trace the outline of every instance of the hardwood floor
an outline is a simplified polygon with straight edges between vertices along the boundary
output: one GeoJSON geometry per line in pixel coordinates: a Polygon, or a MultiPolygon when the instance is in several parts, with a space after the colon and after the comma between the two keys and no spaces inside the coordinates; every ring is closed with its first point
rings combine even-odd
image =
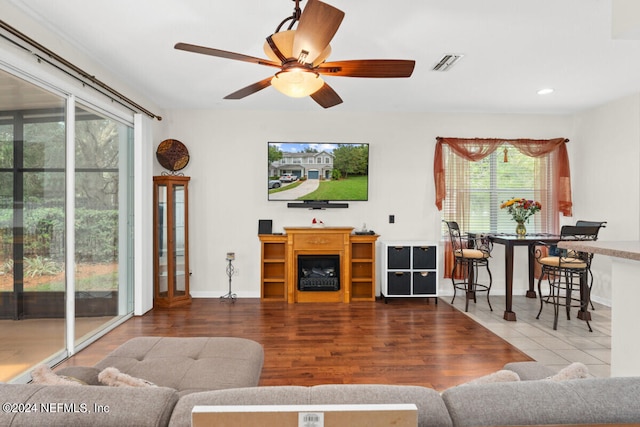
{"type": "Polygon", "coordinates": [[[395,299],[388,302],[326,303],[291,304],[275,302],[262,302],[258,299],[240,299],[234,304],[216,299],[194,299],[192,304],[186,308],[155,309],[142,316],[132,318],[59,366],[92,365],[128,339],[138,336],[236,336],[254,340],[264,345],[265,359],[260,385],[313,385],[329,383],[377,383],[422,385],[441,391],[450,387],[498,370],[507,362],[533,360],[525,354],[443,301],[416,299],[395,299]]]}

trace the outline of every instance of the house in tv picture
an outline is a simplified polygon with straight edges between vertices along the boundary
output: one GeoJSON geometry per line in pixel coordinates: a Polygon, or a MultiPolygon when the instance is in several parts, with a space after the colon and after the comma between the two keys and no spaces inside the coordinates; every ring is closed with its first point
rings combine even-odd
{"type": "Polygon", "coordinates": [[[318,152],[297,152],[299,153],[284,152],[282,159],[275,161],[270,164],[269,176],[284,176],[289,174],[296,176],[298,180],[302,178],[311,179],[331,179],[333,167],[334,155],[325,151],[318,152]]]}

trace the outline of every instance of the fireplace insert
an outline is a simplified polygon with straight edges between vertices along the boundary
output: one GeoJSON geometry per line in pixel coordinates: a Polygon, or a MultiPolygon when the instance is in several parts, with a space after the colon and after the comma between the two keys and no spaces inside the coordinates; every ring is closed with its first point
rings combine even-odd
{"type": "Polygon", "coordinates": [[[340,290],[340,255],[298,255],[298,290],[303,291],[336,291],[340,290]]]}

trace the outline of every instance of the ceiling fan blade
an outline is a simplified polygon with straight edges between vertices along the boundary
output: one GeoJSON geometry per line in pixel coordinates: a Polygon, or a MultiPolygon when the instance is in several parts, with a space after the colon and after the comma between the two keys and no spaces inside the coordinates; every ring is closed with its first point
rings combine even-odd
{"type": "Polygon", "coordinates": [[[269,77],[243,88],[224,97],[224,99],[241,99],[245,97],[250,95],[270,86],[271,86],[271,81],[273,77],[269,77]]]}
{"type": "Polygon", "coordinates": [[[411,60],[357,60],[335,61],[324,63],[315,69],[318,73],[326,75],[354,77],[389,78],[410,77],[415,67],[415,61],[411,60]]]}
{"type": "Polygon", "coordinates": [[[343,102],[339,95],[325,82],[323,86],[317,91],[310,95],[312,99],[324,108],[329,108],[339,104],[343,102]]]}
{"type": "Polygon", "coordinates": [[[327,47],[337,31],[344,17],[344,12],[336,8],[318,0],[309,0],[302,13],[295,34],[292,53],[295,58],[304,63],[312,63],[324,50],[327,47]],[[308,54],[300,56],[304,50],[308,54]]]}
{"type": "Polygon", "coordinates": [[[207,55],[229,59],[253,63],[280,68],[281,64],[270,60],[264,59],[227,51],[206,47],[184,43],[178,43],[173,47],[176,49],[207,55]]]}

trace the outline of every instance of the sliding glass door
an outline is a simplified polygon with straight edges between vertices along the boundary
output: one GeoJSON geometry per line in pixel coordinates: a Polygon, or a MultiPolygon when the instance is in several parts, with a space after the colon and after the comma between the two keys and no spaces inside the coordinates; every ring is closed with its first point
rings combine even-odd
{"type": "Polygon", "coordinates": [[[76,340],[80,343],[83,336],[95,333],[94,329],[133,311],[133,294],[132,277],[133,267],[129,255],[131,246],[127,235],[132,223],[131,182],[131,150],[133,139],[132,128],[86,107],[78,106],[75,111],[75,289],[76,340]]]}
{"type": "Polygon", "coordinates": [[[108,326],[133,312],[132,256],[130,252],[132,233],[131,149],[133,145],[133,128],[94,108],[87,108],[74,98],[0,70],[0,167],[0,381],[9,381],[23,376],[37,363],[54,363],[63,359],[85,341],[92,339],[108,326]]]}

